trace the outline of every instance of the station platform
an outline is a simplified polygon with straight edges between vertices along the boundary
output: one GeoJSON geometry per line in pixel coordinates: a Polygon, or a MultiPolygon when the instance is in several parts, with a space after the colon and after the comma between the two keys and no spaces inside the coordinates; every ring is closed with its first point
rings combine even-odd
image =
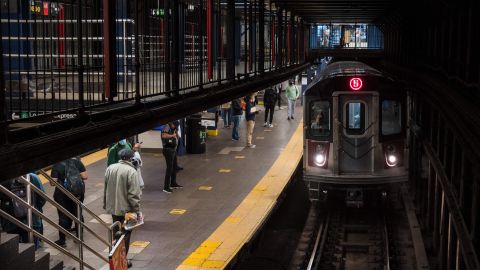
{"type": "MultiPolygon", "coordinates": [[[[145,183],[141,200],[141,209],[145,217],[145,224],[137,228],[132,235],[128,258],[132,259],[133,269],[222,269],[262,223],[275,204],[276,199],[288,182],[301,158],[302,148],[302,109],[298,101],[294,120],[287,121],[287,107],[275,111],[273,128],[263,127],[263,106],[258,106],[262,111],[257,115],[253,139],[256,148],[245,148],[246,124],[243,118],[240,127],[240,141],[231,141],[231,128],[219,128],[219,136],[207,138],[207,150],[205,154],[179,156],[179,164],[185,169],[177,173],[177,182],[185,187],[170,194],[162,193],[165,170],[165,161],[161,153],[142,152],[143,164],[142,173],[145,183]]],[[[106,167],[106,149],[83,158],[89,177],[86,183],[85,205],[107,222],[111,222],[111,218],[102,210],[103,198],[104,175],[106,167]]],[[[109,269],[105,262],[85,251],[86,260],[98,269],[109,269]]],[[[51,253],[55,259],[63,259],[66,265],[78,265],[73,261],[51,248],[46,243],[42,249],[51,253]]],[[[86,232],[85,238],[95,249],[107,253],[106,248],[86,232]]],[[[45,228],[44,234],[50,239],[57,240],[57,233],[44,222],[45,228]]],[[[50,207],[43,210],[53,221],[58,219],[56,211],[50,207]]],[[[77,252],[78,246],[67,236],[67,250],[77,252]]],[[[103,229],[97,222],[86,215],[85,219],[94,228],[103,229]]],[[[46,184],[47,193],[53,194],[53,188],[46,184]]],[[[220,119],[219,126],[224,126],[220,119]]]]}

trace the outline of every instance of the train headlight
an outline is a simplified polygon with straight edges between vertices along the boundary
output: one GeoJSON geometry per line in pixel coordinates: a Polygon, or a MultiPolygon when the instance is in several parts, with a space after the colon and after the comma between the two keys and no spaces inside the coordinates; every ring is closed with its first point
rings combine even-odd
{"type": "Polygon", "coordinates": [[[314,164],[319,167],[324,167],[326,164],[328,158],[327,157],[328,148],[321,144],[318,144],[316,147],[314,156],[313,157],[314,164]]]}
{"type": "Polygon", "coordinates": [[[319,153],[315,155],[315,161],[316,165],[320,166],[324,166],[326,161],[326,158],[324,154],[323,153],[319,153]]]}
{"type": "Polygon", "coordinates": [[[389,167],[393,167],[397,166],[399,162],[399,158],[397,153],[396,151],[396,147],[393,145],[388,145],[386,148],[385,157],[386,165],[389,167]]]}

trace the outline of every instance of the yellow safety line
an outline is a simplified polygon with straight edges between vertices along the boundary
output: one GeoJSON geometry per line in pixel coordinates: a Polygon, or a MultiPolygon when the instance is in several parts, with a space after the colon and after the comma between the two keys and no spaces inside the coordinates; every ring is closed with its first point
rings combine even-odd
{"type": "Polygon", "coordinates": [[[273,209],[276,203],[277,198],[283,191],[286,185],[293,175],[302,156],[303,152],[303,124],[301,121],[296,130],[285,148],[269,170],[245,198],[242,202],[205,241],[178,266],[176,270],[183,270],[224,269],[239,251],[245,243],[247,243],[263,223],[268,215],[273,209]]]}
{"type": "MultiPolygon", "coordinates": [[[[81,158],[81,160],[85,166],[88,166],[102,159],[107,157],[107,153],[108,149],[106,148],[105,148],[85,156],[81,158]]],[[[39,175],[39,176],[41,180],[42,184],[44,184],[48,183],[48,179],[43,176],[44,175],[39,175]]],[[[51,170],[48,170],[47,172],[50,176],[51,170]]]]}

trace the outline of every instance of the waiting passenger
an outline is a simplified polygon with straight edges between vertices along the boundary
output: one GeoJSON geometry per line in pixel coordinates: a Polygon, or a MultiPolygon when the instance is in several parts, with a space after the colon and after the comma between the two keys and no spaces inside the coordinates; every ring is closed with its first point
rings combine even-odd
{"type": "Polygon", "coordinates": [[[273,118],[275,107],[276,99],[276,95],[275,91],[271,88],[269,88],[265,90],[264,98],[265,114],[265,120],[264,127],[273,127],[273,118]],[[267,117],[270,116],[269,118],[267,117]]]}
{"type": "Polygon", "coordinates": [[[143,166],[143,162],[142,160],[139,151],[140,153],[141,142],[139,143],[134,144],[133,151],[134,149],[134,158],[132,159],[132,163],[135,167],[137,169],[138,175],[139,185],[140,189],[143,189],[144,187],[144,183],[141,171],[141,167],[143,166]]]}
{"type": "Polygon", "coordinates": [[[176,151],[178,140],[177,127],[174,122],[169,122],[163,129],[161,135],[163,147],[163,154],[165,158],[167,169],[166,167],[166,172],[164,182],[164,187],[163,191],[167,193],[171,193],[173,189],[182,188],[184,187],[176,182],[176,168],[175,170],[176,151]]]}
{"type": "Polygon", "coordinates": [[[255,105],[255,97],[252,95],[245,97],[246,107],[246,111],[245,116],[247,123],[247,144],[246,146],[250,148],[254,148],[257,146],[253,144],[252,143],[253,134],[255,123],[256,108],[255,105]]]}
{"type": "Polygon", "coordinates": [[[108,149],[107,162],[107,167],[119,161],[119,152],[124,149],[132,149],[132,147],[130,143],[125,139],[123,139],[116,143],[108,149]]]}
{"type": "MultiPolygon", "coordinates": [[[[53,180],[59,183],[78,199],[83,203],[85,192],[85,186],[83,181],[87,180],[88,176],[84,165],[79,158],[71,158],[56,164],[52,167],[51,176],[53,180]]],[[[65,208],[69,212],[77,218],[77,204],[58,188],[56,187],[54,191],[54,200],[65,208]]],[[[73,220],[59,210],[57,209],[59,220],[59,225],[66,230],[71,230],[73,220]]],[[[56,244],[62,247],[66,247],[65,234],[59,231],[59,240],[55,241],[56,244]]],[[[75,232],[77,225],[75,221],[75,232]]],[[[83,222],[83,217],[80,218],[83,222]]]]}
{"type": "MultiPolygon", "coordinates": [[[[107,213],[111,214],[113,223],[117,221],[123,224],[127,214],[131,216],[132,213],[138,214],[140,211],[140,201],[141,191],[138,182],[138,175],[137,171],[132,163],[132,159],[134,158],[134,151],[129,149],[120,150],[120,161],[108,167],[105,174],[104,201],[103,207],[107,213]]],[[[125,230],[125,240],[126,254],[128,254],[130,241],[131,231],[129,230],[125,230]]],[[[128,267],[132,266],[131,262],[128,260],[128,267]]]]}
{"type": "Polygon", "coordinates": [[[231,110],[231,106],[230,102],[228,102],[221,105],[221,114],[224,124],[224,128],[229,128],[232,122],[231,115],[232,115],[231,110]]]}
{"type": "Polygon", "coordinates": [[[289,80],[289,85],[286,89],[286,94],[285,92],[288,102],[288,113],[287,111],[288,116],[287,118],[288,120],[292,119],[293,121],[294,117],[294,113],[296,102],[300,94],[297,86],[295,85],[293,80],[289,80]]]}
{"type": "Polygon", "coordinates": [[[241,118],[242,118],[243,112],[240,99],[235,99],[231,102],[233,127],[232,132],[232,140],[234,141],[238,141],[240,137],[238,132],[241,118]]]}
{"type": "MultiPolygon", "coordinates": [[[[45,199],[36,193],[37,192],[32,191],[31,194],[33,205],[37,210],[43,213],[43,206],[45,205],[46,201],[45,199]]],[[[43,235],[43,223],[41,217],[34,214],[32,214],[32,226],[34,230],[43,235]]],[[[30,182],[44,193],[45,193],[45,190],[43,185],[39,177],[34,173],[30,173],[30,182]]],[[[35,249],[37,249],[41,247],[41,241],[38,237],[34,237],[34,241],[35,249]]]]}

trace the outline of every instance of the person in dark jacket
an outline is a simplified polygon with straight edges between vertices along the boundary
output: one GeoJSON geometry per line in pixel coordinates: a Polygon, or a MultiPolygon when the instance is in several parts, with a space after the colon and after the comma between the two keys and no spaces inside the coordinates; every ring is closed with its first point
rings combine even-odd
{"type": "Polygon", "coordinates": [[[177,127],[174,122],[169,122],[163,129],[161,135],[163,147],[163,154],[165,158],[166,164],[166,173],[164,181],[164,187],[163,191],[166,193],[171,193],[173,189],[178,189],[184,187],[176,182],[176,172],[175,165],[176,149],[178,145],[178,138],[177,127]]]}
{"type": "Polygon", "coordinates": [[[274,90],[275,89],[269,88],[265,90],[264,96],[265,116],[265,120],[264,127],[273,127],[273,122],[272,124],[275,107],[276,99],[276,94],[274,90]],[[269,119],[268,118],[268,116],[270,116],[269,119]],[[269,120],[268,122],[267,119],[269,120]]]}
{"type": "Polygon", "coordinates": [[[255,123],[255,117],[256,111],[255,102],[255,98],[252,94],[251,96],[247,96],[245,99],[246,105],[246,111],[245,116],[247,123],[247,144],[246,146],[250,148],[254,148],[257,146],[253,144],[252,143],[253,134],[255,123]]]}
{"type": "Polygon", "coordinates": [[[240,123],[243,113],[243,111],[241,107],[241,103],[240,99],[234,99],[232,102],[231,106],[232,110],[232,120],[233,124],[232,135],[232,140],[234,141],[238,141],[240,137],[239,138],[239,133],[238,131],[240,123]]]}

